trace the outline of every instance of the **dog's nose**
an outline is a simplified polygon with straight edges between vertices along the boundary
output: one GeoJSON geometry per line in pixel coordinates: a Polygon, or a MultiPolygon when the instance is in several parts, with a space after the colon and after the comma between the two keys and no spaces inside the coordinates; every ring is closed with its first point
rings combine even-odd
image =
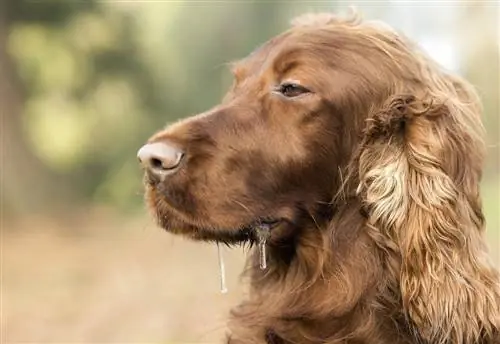
{"type": "Polygon", "coordinates": [[[163,175],[170,172],[174,172],[180,164],[184,155],[183,151],[176,147],[168,143],[162,142],[156,142],[147,144],[140,148],[137,154],[137,156],[142,166],[150,172],[156,175],[163,175]]]}

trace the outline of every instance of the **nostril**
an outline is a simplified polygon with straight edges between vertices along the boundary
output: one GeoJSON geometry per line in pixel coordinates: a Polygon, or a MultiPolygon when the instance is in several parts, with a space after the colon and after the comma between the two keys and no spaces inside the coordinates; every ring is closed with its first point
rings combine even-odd
{"type": "Polygon", "coordinates": [[[140,149],[137,154],[138,160],[143,166],[145,168],[154,173],[161,173],[174,171],[179,166],[184,155],[180,149],[170,144],[163,142],[156,142],[154,143],[147,144],[140,149]]]}
{"type": "Polygon", "coordinates": [[[156,169],[164,169],[162,161],[156,158],[152,158],[150,161],[151,168],[152,167],[156,169]]]}

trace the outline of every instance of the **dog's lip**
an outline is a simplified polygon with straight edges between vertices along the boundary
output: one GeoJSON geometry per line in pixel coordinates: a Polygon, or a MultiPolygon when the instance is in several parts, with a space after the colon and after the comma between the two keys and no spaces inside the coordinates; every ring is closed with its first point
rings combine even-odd
{"type": "Polygon", "coordinates": [[[251,245],[258,242],[259,238],[257,232],[259,227],[266,226],[270,232],[271,231],[279,226],[286,221],[282,219],[260,218],[248,225],[237,228],[229,229],[219,229],[215,231],[208,229],[199,228],[197,233],[209,235],[213,237],[211,240],[217,242],[229,245],[237,243],[248,243],[251,245]]]}
{"type": "Polygon", "coordinates": [[[156,186],[161,180],[159,177],[153,174],[147,170],[144,170],[143,176],[143,180],[144,182],[147,187],[155,188],[156,186]]]}
{"type": "Polygon", "coordinates": [[[265,227],[271,231],[284,223],[290,222],[289,219],[267,215],[257,216],[252,220],[232,226],[222,226],[212,225],[205,220],[202,224],[180,209],[174,206],[162,195],[155,181],[149,180],[147,174],[145,177],[146,187],[151,190],[155,190],[158,194],[154,197],[161,197],[163,206],[158,209],[158,204],[155,204],[155,212],[157,219],[166,218],[172,218],[177,225],[175,228],[159,220],[159,225],[168,232],[176,234],[192,234],[196,237],[204,238],[209,241],[216,240],[219,235],[222,241],[229,237],[239,238],[233,241],[250,241],[252,242],[257,240],[256,234],[258,227],[265,227]]]}
{"type": "Polygon", "coordinates": [[[274,218],[266,217],[261,217],[263,218],[259,218],[250,224],[248,227],[252,227],[253,228],[260,226],[266,226],[271,229],[275,227],[280,223],[284,221],[283,219],[274,218]]]}
{"type": "Polygon", "coordinates": [[[185,218],[184,219],[180,218],[174,214],[170,214],[180,220],[181,225],[173,227],[161,225],[166,231],[175,234],[184,234],[193,239],[211,242],[223,243],[229,245],[247,242],[248,243],[252,244],[258,241],[258,229],[265,226],[270,231],[272,236],[272,231],[280,226],[281,224],[287,221],[283,219],[267,218],[259,218],[245,225],[228,227],[214,226],[206,226],[197,224],[185,218]]]}
{"type": "MultiPolygon", "coordinates": [[[[287,222],[283,219],[263,217],[260,217],[255,220],[250,223],[250,224],[237,227],[233,228],[217,228],[215,233],[247,233],[249,239],[254,240],[256,239],[255,235],[255,231],[260,227],[267,227],[270,231],[277,227],[282,223],[287,222]]],[[[207,229],[198,228],[199,231],[209,231],[213,233],[215,231],[207,229]]]]}

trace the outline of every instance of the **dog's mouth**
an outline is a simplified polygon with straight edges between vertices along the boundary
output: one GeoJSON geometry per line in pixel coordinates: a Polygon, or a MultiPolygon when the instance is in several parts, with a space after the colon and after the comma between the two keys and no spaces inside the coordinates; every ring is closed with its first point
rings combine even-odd
{"type": "Polygon", "coordinates": [[[268,231],[270,236],[272,230],[277,229],[286,222],[284,219],[271,219],[267,218],[265,219],[258,219],[247,225],[234,229],[221,229],[199,228],[195,229],[195,239],[200,240],[224,244],[228,246],[247,244],[251,246],[262,241],[262,231],[268,231]]]}
{"type": "Polygon", "coordinates": [[[291,222],[283,217],[277,217],[261,216],[249,221],[248,219],[240,224],[227,227],[218,226],[211,224],[209,219],[204,218],[200,219],[196,219],[181,210],[171,206],[163,197],[159,196],[155,193],[154,189],[148,188],[146,195],[150,209],[154,216],[159,226],[170,233],[183,236],[193,240],[220,243],[228,245],[248,244],[252,245],[259,242],[261,230],[264,229],[271,232],[282,228],[284,224],[291,222]]]}

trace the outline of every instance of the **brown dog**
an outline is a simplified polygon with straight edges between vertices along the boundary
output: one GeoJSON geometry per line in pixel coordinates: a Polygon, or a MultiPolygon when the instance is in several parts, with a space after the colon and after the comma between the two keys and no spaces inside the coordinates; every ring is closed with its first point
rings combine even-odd
{"type": "Polygon", "coordinates": [[[235,82],[220,105],[206,112],[179,122],[155,134],[137,154],[145,168],[146,199],[161,228],[193,239],[229,243],[256,242],[261,226],[270,228],[267,250],[267,269],[259,270],[258,249],[249,258],[250,295],[232,314],[228,343],[309,343],[380,344],[402,343],[451,344],[500,343],[500,276],[488,259],[484,238],[484,225],[479,190],[484,151],[480,104],[475,92],[467,82],[442,70],[402,37],[388,29],[355,19],[343,20],[324,14],[300,17],[291,29],[271,40],[234,66],[235,82]]]}

